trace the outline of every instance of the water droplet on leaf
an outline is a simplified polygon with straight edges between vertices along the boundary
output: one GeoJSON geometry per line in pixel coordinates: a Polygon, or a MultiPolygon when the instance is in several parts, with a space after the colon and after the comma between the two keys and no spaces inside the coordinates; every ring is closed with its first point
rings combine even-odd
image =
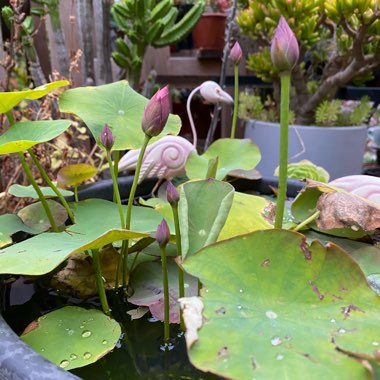
{"type": "Polygon", "coordinates": [[[201,231],[200,229],[198,233],[200,237],[201,235],[202,237],[206,235],[206,231],[204,229],[201,229],[201,231]]]}
{"type": "Polygon", "coordinates": [[[277,319],[277,317],[278,317],[276,313],[270,310],[265,313],[265,314],[267,318],[272,319],[277,319]]]}
{"type": "Polygon", "coordinates": [[[123,110],[118,110],[118,115],[123,116],[125,113],[123,110]]]}
{"type": "Polygon", "coordinates": [[[86,330],[84,331],[83,331],[81,335],[82,335],[83,339],[84,338],[90,337],[92,333],[90,332],[92,331],[86,330]]]}
{"type": "Polygon", "coordinates": [[[69,361],[65,359],[66,360],[62,360],[59,365],[61,368],[65,368],[69,365],[69,361]]]}
{"type": "Polygon", "coordinates": [[[91,358],[92,354],[90,352],[86,352],[83,354],[83,358],[86,359],[87,359],[91,358]]]}
{"type": "Polygon", "coordinates": [[[275,359],[280,361],[284,359],[284,355],[280,354],[279,354],[275,357],[277,358],[275,359]]]}
{"type": "Polygon", "coordinates": [[[271,339],[271,343],[273,346],[277,346],[282,344],[282,341],[280,337],[278,336],[276,336],[271,339]]]}
{"type": "Polygon", "coordinates": [[[104,345],[105,345],[109,342],[107,340],[103,340],[102,343],[104,345]]]}
{"type": "Polygon", "coordinates": [[[77,359],[77,355],[73,353],[70,355],[70,360],[74,360],[77,359]]]}

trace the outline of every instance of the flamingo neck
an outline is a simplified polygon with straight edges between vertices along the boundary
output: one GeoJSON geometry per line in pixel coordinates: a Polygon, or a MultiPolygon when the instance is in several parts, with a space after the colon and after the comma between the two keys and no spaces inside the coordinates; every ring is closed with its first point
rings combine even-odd
{"type": "Polygon", "coordinates": [[[191,100],[194,94],[199,90],[201,86],[198,86],[192,90],[187,100],[187,104],[186,106],[188,118],[189,120],[192,133],[193,144],[192,144],[196,151],[197,145],[197,134],[193,119],[190,106],[191,100]]]}

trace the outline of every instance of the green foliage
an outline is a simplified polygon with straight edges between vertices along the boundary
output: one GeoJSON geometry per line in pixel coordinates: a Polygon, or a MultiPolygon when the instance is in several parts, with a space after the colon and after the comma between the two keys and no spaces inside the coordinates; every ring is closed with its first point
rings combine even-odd
{"type": "Polygon", "coordinates": [[[380,316],[380,299],[368,286],[364,275],[356,262],[344,251],[334,244],[324,246],[318,242],[308,245],[301,234],[288,231],[269,230],[256,232],[217,243],[207,247],[185,260],[184,267],[187,272],[200,278],[203,285],[202,300],[204,308],[202,314],[203,322],[196,341],[189,350],[190,361],[201,369],[234,379],[282,379],[290,376],[294,379],[304,379],[306,372],[310,379],[333,378],[371,379],[369,371],[357,358],[365,357],[376,362],[376,349],[380,336],[380,329],[376,321],[380,316]]]}
{"type": "Polygon", "coordinates": [[[331,101],[326,100],[320,104],[316,111],[315,118],[317,126],[318,125],[332,126],[335,125],[338,119],[338,115],[340,111],[342,104],[342,100],[335,99],[331,101]]]}
{"type": "Polygon", "coordinates": [[[20,337],[37,352],[58,366],[67,370],[87,365],[96,361],[113,349],[118,341],[121,334],[121,329],[119,323],[103,314],[101,311],[94,309],[86,309],[75,306],[67,306],[49,313],[41,317],[30,325],[28,330],[20,337]]]}
{"type": "Polygon", "coordinates": [[[369,100],[369,97],[364,96],[359,102],[348,101],[346,103],[341,100],[335,99],[330,101],[326,100],[317,107],[315,115],[315,120],[317,125],[326,126],[351,126],[366,124],[372,110],[372,104],[369,100]]]}
{"type": "MultiPolygon", "coordinates": [[[[267,95],[264,102],[261,95],[252,94],[244,92],[239,93],[239,107],[238,114],[239,118],[245,120],[252,119],[270,122],[279,122],[279,116],[277,111],[276,104],[273,100],[270,95],[267,95]]],[[[293,111],[289,109],[289,123],[292,124],[295,120],[295,116],[293,111]]]]}
{"type": "MultiPolygon", "coordinates": [[[[145,135],[141,127],[141,122],[145,106],[149,102],[146,98],[134,91],[127,81],[119,81],[114,83],[93,87],[84,87],[71,89],[63,93],[59,98],[60,111],[75,114],[83,120],[92,133],[95,140],[98,140],[106,123],[111,128],[115,143],[113,147],[114,150],[123,150],[127,149],[140,148],[144,139],[145,135]]],[[[181,124],[179,116],[175,115],[170,115],[167,123],[162,133],[157,137],[151,139],[152,142],[157,140],[162,136],[168,134],[178,134],[181,124]]]]}
{"type": "Polygon", "coordinates": [[[240,11],[237,17],[237,21],[243,34],[253,39],[256,45],[253,53],[248,56],[247,65],[261,80],[278,85],[278,74],[273,68],[269,51],[271,41],[280,16],[284,17],[295,34],[300,46],[300,56],[299,61],[293,71],[297,73],[297,85],[295,93],[295,111],[297,123],[312,124],[312,120],[315,109],[323,100],[333,98],[338,88],[336,84],[343,86],[351,82],[358,82],[362,84],[371,77],[373,69],[380,65],[376,55],[380,48],[380,15],[377,2],[373,0],[363,1],[341,0],[259,0],[239,3],[240,11]],[[319,86],[314,88],[312,92],[306,91],[309,81],[319,81],[319,86]],[[360,55],[364,58],[359,60],[354,59],[360,55]],[[340,74],[345,71],[344,80],[340,74]],[[311,101],[311,94],[315,95],[311,101]]]}
{"type": "MultiPolygon", "coordinates": [[[[116,216],[118,212],[116,204],[108,201],[94,199],[71,204],[75,217],[76,223],[60,233],[44,233],[4,249],[0,255],[0,272],[33,275],[42,275],[50,272],[66,260],[70,255],[90,249],[98,249],[115,241],[136,238],[142,238],[155,231],[161,219],[161,215],[151,208],[133,207],[134,218],[132,222],[131,231],[120,229],[120,222],[116,216]]],[[[18,224],[14,228],[29,231],[29,227],[18,224]]],[[[172,224],[170,228],[174,230],[172,224]]]]}
{"type": "Polygon", "coordinates": [[[231,172],[238,169],[245,170],[250,170],[256,167],[261,158],[260,152],[256,144],[255,144],[249,139],[236,139],[222,138],[224,139],[219,139],[212,143],[208,149],[201,155],[193,151],[188,158],[186,164],[186,175],[191,179],[200,179],[207,178],[208,171],[210,160],[217,160],[215,179],[222,180],[231,172]]]}
{"type": "Polygon", "coordinates": [[[190,256],[203,247],[213,243],[217,240],[218,236],[224,225],[231,207],[234,194],[234,188],[230,184],[211,179],[206,180],[190,182],[183,185],[181,190],[179,214],[182,227],[181,231],[182,249],[183,257],[190,256]]]}
{"type": "MultiPolygon", "coordinates": [[[[330,177],[328,172],[324,168],[317,166],[310,161],[306,160],[301,161],[296,163],[292,163],[288,164],[288,170],[287,172],[288,178],[301,179],[299,180],[309,179],[321,182],[328,182],[330,177]]],[[[279,167],[276,167],[274,175],[279,176],[279,167]]]]}
{"type": "Polygon", "coordinates": [[[0,137],[0,155],[5,154],[21,152],[30,148],[37,144],[48,141],[62,134],[71,124],[71,120],[44,120],[40,121],[28,121],[16,123],[4,133],[0,137]]]}
{"type": "Polygon", "coordinates": [[[185,37],[197,23],[204,9],[205,5],[204,0],[198,0],[181,20],[176,21],[178,10],[171,0],[156,1],[124,0],[113,5],[111,12],[118,28],[125,33],[126,39],[118,38],[116,41],[116,50],[112,54],[113,59],[118,66],[125,70],[129,81],[136,85],[140,76],[142,63],[147,46],[163,47],[177,42],[185,37]]]}

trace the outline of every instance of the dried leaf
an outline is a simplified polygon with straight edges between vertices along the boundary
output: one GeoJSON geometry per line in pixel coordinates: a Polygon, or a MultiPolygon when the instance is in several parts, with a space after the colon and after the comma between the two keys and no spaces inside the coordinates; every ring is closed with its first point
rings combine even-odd
{"type": "Polygon", "coordinates": [[[139,319],[143,317],[149,310],[149,308],[147,307],[140,306],[136,309],[130,310],[126,313],[130,315],[132,320],[139,319]]]}
{"type": "Polygon", "coordinates": [[[367,231],[372,231],[380,227],[380,207],[376,204],[365,200],[359,197],[343,192],[332,192],[322,194],[319,199],[317,204],[317,208],[320,213],[317,223],[318,228],[324,229],[345,228],[350,228],[355,231],[361,229],[367,231]]]}
{"type": "Polygon", "coordinates": [[[198,339],[198,330],[203,326],[203,320],[202,313],[204,306],[202,301],[200,297],[192,296],[194,297],[185,297],[178,300],[183,313],[183,317],[186,327],[185,336],[188,350],[198,339]]]}

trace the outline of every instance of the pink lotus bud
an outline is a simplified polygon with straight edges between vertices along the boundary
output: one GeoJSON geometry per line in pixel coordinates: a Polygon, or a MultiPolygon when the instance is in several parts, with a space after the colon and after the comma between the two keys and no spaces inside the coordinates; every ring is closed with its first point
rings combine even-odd
{"type": "Polygon", "coordinates": [[[113,145],[114,145],[114,140],[113,135],[111,130],[107,124],[105,124],[100,136],[100,142],[107,151],[111,150],[113,145]]]}
{"type": "Polygon", "coordinates": [[[238,65],[239,64],[242,57],[242,51],[239,43],[237,42],[235,42],[230,52],[230,53],[229,57],[234,64],[234,65],[238,65]]]}
{"type": "Polygon", "coordinates": [[[168,243],[170,239],[170,231],[167,223],[165,219],[163,219],[161,223],[158,226],[156,233],[156,239],[158,243],[161,248],[166,246],[168,243]]]}
{"type": "Polygon", "coordinates": [[[145,108],[142,123],[142,128],[144,132],[147,136],[152,137],[156,136],[160,134],[164,128],[170,113],[170,100],[169,87],[165,85],[165,87],[157,91],[153,97],[149,101],[145,108]]]}
{"type": "Polygon", "coordinates": [[[179,199],[180,197],[176,187],[173,185],[171,181],[169,181],[167,185],[166,192],[167,199],[168,201],[172,207],[176,207],[178,205],[179,199]]]}
{"type": "Polygon", "coordinates": [[[274,34],[271,45],[271,54],[272,62],[279,72],[291,71],[297,62],[299,57],[299,50],[298,43],[292,30],[291,30],[284,17],[281,16],[277,27],[274,34]]]}

